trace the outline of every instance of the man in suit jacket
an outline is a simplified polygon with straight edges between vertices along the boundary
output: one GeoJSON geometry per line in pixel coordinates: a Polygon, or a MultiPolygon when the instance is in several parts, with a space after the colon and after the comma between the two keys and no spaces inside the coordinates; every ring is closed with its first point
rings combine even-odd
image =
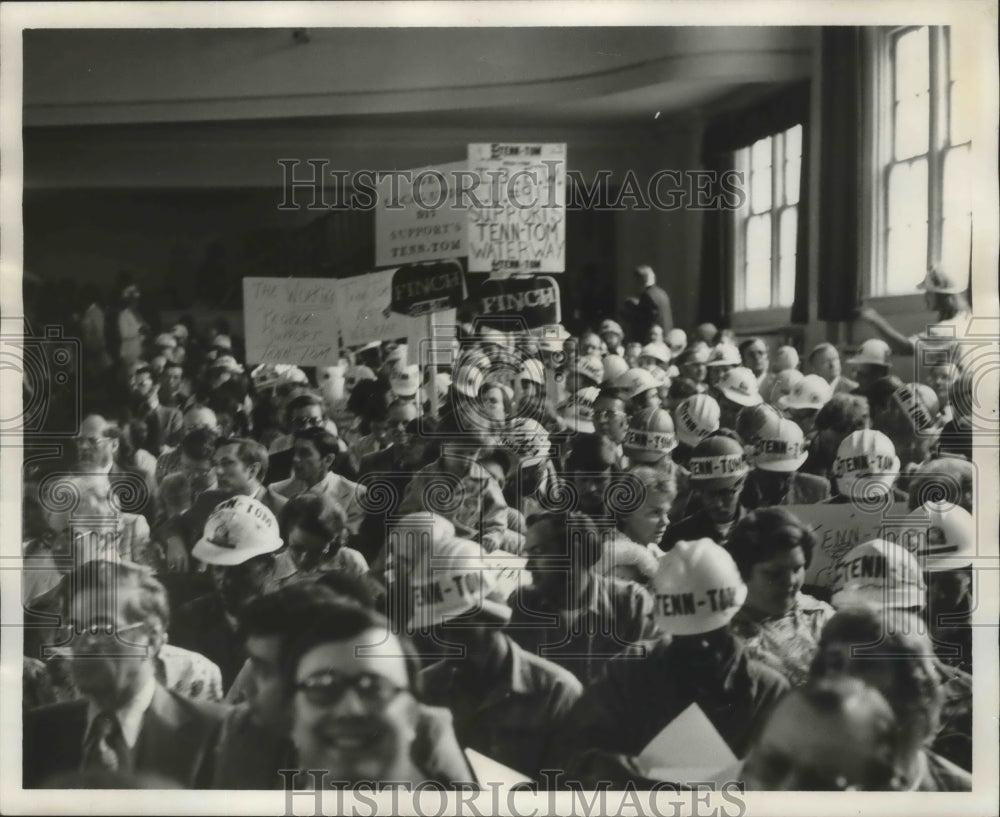
{"type": "Polygon", "coordinates": [[[268,451],[257,441],[240,438],[226,438],[219,441],[216,447],[214,462],[218,488],[204,492],[198,496],[191,508],[164,526],[163,537],[166,543],[168,567],[173,570],[182,570],[187,568],[191,551],[203,534],[208,518],[220,503],[235,496],[246,496],[258,501],[277,517],[288,500],[271,488],[262,484],[268,468],[268,451]]]}
{"type": "Polygon", "coordinates": [[[639,291],[636,311],[637,315],[636,328],[640,333],[639,337],[645,342],[652,339],[648,336],[652,325],[659,325],[662,329],[664,335],[673,328],[672,308],[669,296],[666,291],[657,285],[654,271],[649,266],[643,265],[635,268],[634,275],[639,291]]]}
{"type": "Polygon", "coordinates": [[[87,769],[164,777],[188,788],[208,786],[211,777],[214,752],[225,709],[205,701],[195,701],[164,688],[155,678],[155,658],[165,641],[164,623],[169,619],[166,592],[148,568],[130,563],[100,560],[79,565],[68,580],[69,648],[74,682],[84,697],[80,700],[41,707],[25,714],[23,740],[23,783],[25,788],[46,788],[53,777],[87,769]]]}
{"type": "Polygon", "coordinates": [[[179,443],[183,433],[183,417],[179,408],[162,405],[150,366],[146,361],[137,361],[131,368],[129,385],[130,393],[130,404],[127,416],[144,422],[147,426],[146,447],[155,457],[162,453],[164,446],[174,446],[179,443]]]}

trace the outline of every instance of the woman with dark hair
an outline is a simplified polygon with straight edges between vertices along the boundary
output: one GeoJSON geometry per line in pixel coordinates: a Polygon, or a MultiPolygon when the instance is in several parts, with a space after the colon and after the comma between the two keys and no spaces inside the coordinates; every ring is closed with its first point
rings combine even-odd
{"type": "Polygon", "coordinates": [[[878,689],[893,708],[902,730],[903,773],[910,791],[971,791],[971,775],[964,769],[940,755],[938,751],[971,766],[971,710],[961,706],[964,697],[971,706],[971,698],[962,693],[963,678],[935,663],[932,643],[914,614],[899,610],[886,611],[869,604],[839,611],[823,629],[814,661],[810,669],[810,678],[815,680],[845,676],[855,677],[878,689]]]}
{"type": "Polygon", "coordinates": [[[733,620],[732,627],[745,640],[752,655],[783,673],[794,686],[805,680],[824,625],[834,614],[833,607],[801,592],[806,569],[810,563],[816,542],[813,533],[787,509],[778,506],[753,511],[739,521],[731,533],[727,547],[738,567],[748,590],[746,602],[733,620]]]}
{"type": "Polygon", "coordinates": [[[285,577],[284,581],[298,581],[317,578],[328,572],[341,572],[360,577],[368,572],[368,563],[360,552],[346,545],[349,534],[346,514],[343,508],[328,495],[304,493],[291,499],[282,509],[279,516],[279,524],[282,538],[287,546],[287,557],[294,567],[295,572],[285,577]]]}

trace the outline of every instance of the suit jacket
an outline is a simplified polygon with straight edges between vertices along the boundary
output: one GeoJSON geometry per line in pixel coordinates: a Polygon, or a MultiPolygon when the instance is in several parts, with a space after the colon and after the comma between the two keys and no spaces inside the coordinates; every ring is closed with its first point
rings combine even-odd
{"type": "Polygon", "coordinates": [[[643,329],[648,332],[649,328],[654,324],[660,325],[665,333],[673,329],[672,309],[670,299],[666,291],[656,285],[651,285],[639,296],[638,303],[640,320],[644,323],[643,329]]]}
{"type": "Polygon", "coordinates": [[[217,665],[221,671],[223,691],[228,691],[246,658],[243,639],[229,624],[221,598],[217,593],[213,592],[184,604],[178,610],[170,626],[170,639],[173,644],[201,654],[217,665]]]}
{"type": "MultiPolygon", "coordinates": [[[[829,499],[831,493],[829,480],[817,475],[806,473],[796,472],[791,475],[787,489],[780,502],[775,504],[786,505],[813,504],[829,499]]],[[[756,487],[755,476],[757,472],[753,470],[748,478],[741,495],[741,505],[749,510],[765,506],[756,487]]]]}
{"type": "MultiPolygon", "coordinates": [[[[210,785],[215,748],[226,708],[206,701],[194,701],[157,685],[151,704],[144,715],[134,752],[134,772],[159,775],[174,780],[184,788],[206,788],[210,785]]],[[[52,704],[25,713],[23,740],[23,788],[45,788],[49,778],[55,775],[76,772],[80,767],[87,724],[87,701],[82,699],[71,702],[52,704]]]]}

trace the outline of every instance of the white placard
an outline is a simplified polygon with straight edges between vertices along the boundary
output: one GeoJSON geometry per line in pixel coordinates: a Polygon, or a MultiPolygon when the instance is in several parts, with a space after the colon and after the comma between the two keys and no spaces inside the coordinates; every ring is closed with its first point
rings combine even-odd
{"type": "Polygon", "coordinates": [[[565,271],[565,198],[566,144],[468,144],[468,167],[478,180],[467,218],[469,272],[489,272],[497,278],[516,273],[556,273],[565,271]]]}
{"type": "Polygon", "coordinates": [[[338,359],[338,281],[325,279],[262,278],[244,278],[244,326],[247,362],[251,364],[270,363],[316,366],[335,364],[338,359]]]}
{"type": "Polygon", "coordinates": [[[376,263],[379,267],[462,257],[466,255],[466,209],[458,199],[458,173],[467,169],[465,160],[383,176],[379,185],[376,215],[376,263]]]}

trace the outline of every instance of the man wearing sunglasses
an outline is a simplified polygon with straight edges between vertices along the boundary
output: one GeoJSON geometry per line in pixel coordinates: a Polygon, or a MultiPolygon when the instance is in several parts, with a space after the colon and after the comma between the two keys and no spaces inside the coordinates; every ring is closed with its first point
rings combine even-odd
{"type": "Polygon", "coordinates": [[[72,676],[83,699],[41,707],[26,714],[24,725],[23,781],[25,788],[44,788],[53,776],[82,769],[160,775],[188,788],[209,784],[212,758],[224,711],[222,707],[205,701],[195,701],[169,690],[157,681],[155,659],[165,641],[164,625],[168,618],[166,591],[147,568],[123,562],[91,561],[80,566],[69,576],[69,643],[61,645],[70,655],[72,676]]]}

